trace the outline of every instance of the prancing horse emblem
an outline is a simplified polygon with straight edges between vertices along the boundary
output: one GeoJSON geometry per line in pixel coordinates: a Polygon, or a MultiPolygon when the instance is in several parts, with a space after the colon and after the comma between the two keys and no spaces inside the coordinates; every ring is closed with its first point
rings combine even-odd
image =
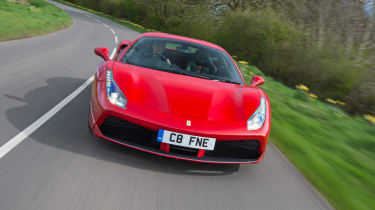
{"type": "Polygon", "coordinates": [[[187,120],[186,123],[187,126],[191,126],[191,121],[189,120],[187,120]]]}

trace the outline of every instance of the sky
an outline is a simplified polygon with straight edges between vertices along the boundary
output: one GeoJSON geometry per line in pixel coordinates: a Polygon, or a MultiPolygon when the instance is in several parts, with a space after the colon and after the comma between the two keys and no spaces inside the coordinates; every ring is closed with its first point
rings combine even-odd
{"type": "Polygon", "coordinates": [[[373,14],[374,12],[374,8],[373,8],[375,5],[375,0],[367,0],[366,3],[364,10],[366,13],[367,14],[371,16],[375,15],[373,14]]]}

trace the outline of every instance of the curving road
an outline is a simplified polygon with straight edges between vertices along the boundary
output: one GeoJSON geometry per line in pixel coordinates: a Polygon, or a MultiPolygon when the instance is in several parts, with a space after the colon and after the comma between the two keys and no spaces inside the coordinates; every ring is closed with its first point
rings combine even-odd
{"type": "MultiPolygon", "coordinates": [[[[130,149],[98,139],[91,135],[87,127],[88,108],[91,84],[71,101],[31,134],[26,136],[23,141],[0,158],[0,210],[23,209],[141,209],[158,209],[162,210],[177,209],[198,210],[203,209],[228,210],[245,209],[332,209],[325,200],[321,198],[299,172],[270,143],[264,160],[261,164],[236,166],[199,164],[159,157],[130,149]]],[[[38,37],[0,43],[0,144],[3,151],[4,145],[31,125],[90,78],[94,73],[101,59],[93,54],[93,48],[99,46],[108,47],[111,51],[116,45],[116,40],[133,39],[137,37],[138,33],[110,21],[58,3],[54,3],[68,12],[74,20],[74,24],[67,29],[54,33],[38,37]]]]}

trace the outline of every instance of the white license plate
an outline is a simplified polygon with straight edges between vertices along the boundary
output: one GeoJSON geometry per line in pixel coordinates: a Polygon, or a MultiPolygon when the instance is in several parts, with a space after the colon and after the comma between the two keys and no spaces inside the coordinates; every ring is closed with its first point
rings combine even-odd
{"type": "Polygon", "coordinates": [[[216,139],[214,138],[203,137],[184,134],[173,132],[161,129],[158,132],[158,134],[157,141],[174,145],[185,147],[193,148],[197,149],[214,150],[216,139]]]}

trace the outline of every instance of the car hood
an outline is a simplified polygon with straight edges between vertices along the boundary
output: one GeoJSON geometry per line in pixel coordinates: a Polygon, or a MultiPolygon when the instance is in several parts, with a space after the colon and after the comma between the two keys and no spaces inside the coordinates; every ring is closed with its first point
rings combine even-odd
{"type": "Polygon", "coordinates": [[[127,98],[129,103],[133,103],[150,110],[158,111],[173,115],[184,117],[191,119],[198,119],[211,121],[245,121],[251,116],[260,104],[260,96],[258,88],[254,87],[250,87],[199,78],[183,75],[160,71],[119,63],[115,63],[113,73],[114,79],[127,98]]]}

